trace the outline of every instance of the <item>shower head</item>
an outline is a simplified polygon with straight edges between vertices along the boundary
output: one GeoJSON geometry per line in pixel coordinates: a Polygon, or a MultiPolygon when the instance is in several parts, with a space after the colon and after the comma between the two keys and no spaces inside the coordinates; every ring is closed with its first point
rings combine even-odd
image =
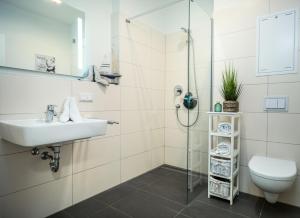
{"type": "Polygon", "coordinates": [[[180,28],[183,32],[188,33],[188,29],[187,29],[183,27],[180,28]]]}

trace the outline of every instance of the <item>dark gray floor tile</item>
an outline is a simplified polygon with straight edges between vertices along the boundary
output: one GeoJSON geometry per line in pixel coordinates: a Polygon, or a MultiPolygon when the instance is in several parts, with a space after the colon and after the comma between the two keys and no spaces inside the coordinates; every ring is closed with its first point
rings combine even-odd
{"type": "Polygon", "coordinates": [[[166,203],[166,202],[160,198],[141,191],[136,191],[135,193],[113,204],[112,207],[116,208],[132,216],[132,217],[139,218],[169,218],[173,217],[178,213],[170,208],[171,201],[166,203]]]}
{"type": "Polygon", "coordinates": [[[116,210],[112,208],[109,207],[89,217],[92,218],[129,218],[132,216],[129,216],[120,211],[116,210]]]}
{"type": "Polygon", "coordinates": [[[185,183],[179,182],[174,178],[174,179],[169,178],[165,178],[149,186],[143,187],[143,190],[147,191],[147,192],[156,194],[173,201],[175,201],[182,204],[186,204],[187,200],[187,187],[185,183]]]}
{"type": "Polygon", "coordinates": [[[159,195],[170,200],[183,204],[186,204],[187,200],[187,189],[179,183],[170,183],[168,184],[162,181],[163,182],[158,182],[151,186],[147,187],[144,188],[144,190],[150,193],[155,193],[153,194],[159,195]]]}
{"type": "Polygon", "coordinates": [[[168,175],[173,171],[169,170],[171,169],[165,166],[161,166],[163,167],[159,167],[150,171],[150,173],[157,174],[155,175],[166,176],[168,175]]]}
{"type": "Polygon", "coordinates": [[[133,193],[136,189],[132,187],[125,184],[121,184],[121,185],[106,191],[93,197],[94,199],[99,200],[108,204],[111,204],[133,193]]]}
{"type": "Polygon", "coordinates": [[[71,216],[67,214],[63,211],[59,212],[47,217],[48,218],[73,218],[71,216]]]}
{"type": "Polygon", "coordinates": [[[220,208],[211,206],[207,204],[203,203],[199,201],[195,201],[192,203],[182,211],[182,214],[193,218],[239,218],[246,217],[241,215],[235,214],[220,208]]]}
{"type": "Polygon", "coordinates": [[[142,187],[147,186],[153,184],[158,181],[162,179],[162,176],[161,176],[157,174],[151,173],[153,172],[149,172],[145,174],[144,174],[133,179],[125,183],[128,185],[138,188],[144,188],[142,187]]]}
{"type": "Polygon", "coordinates": [[[264,203],[264,199],[253,196],[247,194],[241,193],[235,199],[233,205],[229,205],[229,201],[214,197],[208,198],[207,191],[207,187],[204,192],[200,193],[196,199],[196,200],[206,204],[224,209],[233,213],[244,215],[248,217],[254,218],[259,217],[261,211],[264,203]]]}
{"type": "Polygon", "coordinates": [[[108,207],[107,206],[107,205],[96,200],[92,198],[88,199],[75,205],[63,211],[75,218],[83,218],[88,217],[108,207]]]}
{"type": "Polygon", "coordinates": [[[300,208],[280,203],[272,204],[270,204],[266,202],[263,208],[262,213],[262,218],[299,218],[300,216],[300,208]]]}
{"type": "Polygon", "coordinates": [[[178,212],[183,209],[186,205],[184,204],[179,203],[163,197],[159,195],[157,195],[153,193],[146,193],[148,192],[144,193],[147,195],[147,200],[151,202],[156,202],[168,208],[177,212],[178,212]]]}

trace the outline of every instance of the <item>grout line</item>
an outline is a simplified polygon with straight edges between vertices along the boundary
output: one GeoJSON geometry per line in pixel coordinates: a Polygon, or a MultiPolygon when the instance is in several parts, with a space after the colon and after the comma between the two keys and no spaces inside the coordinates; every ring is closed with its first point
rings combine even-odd
{"type": "Polygon", "coordinates": [[[111,205],[108,206],[108,207],[114,210],[115,210],[120,213],[124,214],[124,215],[132,218],[134,217],[129,214],[111,205]]]}
{"type": "Polygon", "coordinates": [[[83,173],[83,172],[95,169],[101,167],[114,163],[118,162],[116,161],[122,161],[119,159],[114,159],[116,160],[112,160],[108,162],[102,164],[96,165],[92,167],[81,170],[74,172],[73,171],[73,175],[75,175],[83,173]]]}
{"type": "Polygon", "coordinates": [[[251,27],[243,28],[238,30],[222,33],[218,33],[220,34],[216,33],[215,36],[216,37],[222,37],[226,36],[240,33],[252,30],[256,30],[256,26],[249,26],[251,27]]]}
{"type": "Polygon", "coordinates": [[[181,213],[189,206],[186,206],[180,210],[174,217],[175,218],[179,215],[185,216],[185,217],[189,218],[191,217],[181,213]]]}
{"type": "Polygon", "coordinates": [[[72,177],[71,173],[70,175],[68,175],[62,176],[57,179],[53,179],[39,184],[33,185],[29,187],[23,188],[9,193],[2,195],[0,195],[0,199],[3,198],[7,197],[7,196],[15,194],[21,192],[31,189],[44,185],[49,184],[53,182],[54,182],[64,179],[68,177],[72,177]]]}
{"type": "Polygon", "coordinates": [[[234,57],[228,58],[218,59],[214,60],[214,63],[222,62],[235,60],[239,60],[252,58],[256,58],[256,56],[244,56],[240,57],[234,57]]]}

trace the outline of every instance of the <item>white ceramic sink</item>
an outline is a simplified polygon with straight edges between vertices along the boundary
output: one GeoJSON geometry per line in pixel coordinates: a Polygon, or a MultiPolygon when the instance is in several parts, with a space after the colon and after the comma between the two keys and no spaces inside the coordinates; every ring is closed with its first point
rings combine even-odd
{"type": "Polygon", "coordinates": [[[105,135],[107,128],[107,120],[93,119],[85,119],[81,122],[76,123],[72,122],[63,123],[59,122],[46,123],[45,121],[41,120],[27,119],[29,120],[10,120],[0,121],[0,136],[4,139],[15,144],[28,147],[35,147],[41,145],[45,145],[70,141],[98,136],[105,135]]]}

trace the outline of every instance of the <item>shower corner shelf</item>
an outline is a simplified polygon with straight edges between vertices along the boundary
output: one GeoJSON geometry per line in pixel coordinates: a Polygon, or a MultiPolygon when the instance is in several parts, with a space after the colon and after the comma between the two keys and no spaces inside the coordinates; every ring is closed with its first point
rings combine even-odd
{"type": "Polygon", "coordinates": [[[208,156],[209,154],[208,163],[208,199],[212,196],[221,198],[230,201],[230,205],[232,205],[234,199],[239,193],[239,175],[240,153],[240,121],[241,113],[217,112],[208,112],[209,120],[209,141],[208,156]],[[214,127],[214,125],[225,119],[231,124],[231,133],[229,134],[218,133],[214,127]],[[230,153],[225,155],[216,153],[216,146],[221,142],[227,141],[230,146],[230,153]],[[219,169],[219,173],[213,171],[218,171],[219,169]]]}

